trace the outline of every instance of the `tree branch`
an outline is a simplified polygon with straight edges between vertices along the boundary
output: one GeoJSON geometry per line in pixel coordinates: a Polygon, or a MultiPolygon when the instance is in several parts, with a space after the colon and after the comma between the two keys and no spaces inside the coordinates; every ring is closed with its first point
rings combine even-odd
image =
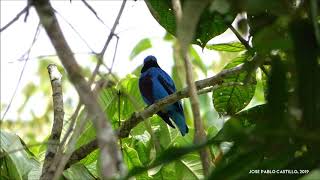
{"type": "Polygon", "coordinates": [[[49,169],[53,162],[55,156],[58,150],[59,145],[58,145],[60,142],[60,138],[63,126],[64,113],[63,98],[62,90],[61,79],[62,76],[58,70],[56,65],[52,64],[51,64],[47,67],[50,78],[52,89],[54,116],[54,118],[50,137],[48,142],[50,142],[47,146],[46,154],[45,157],[43,165],[42,172],[40,179],[50,179],[51,175],[49,169]]]}
{"type": "MultiPolygon", "coordinates": [[[[134,113],[130,118],[123,122],[118,132],[118,138],[124,138],[128,137],[130,132],[134,127],[145,119],[149,118],[155,114],[167,105],[172,104],[181,99],[189,97],[188,91],[189,87],[187,87],[179,91],[166,97],[159,101],[147,107],[142,111],[134,113]]],[[[233,75],[239,73],[245,69],[245,65],[241,65],[230,69],[227,69],[222,71],[216,75],[202,80],[196,81],[195,84],[199,94],[203,94],[202,90],[209,87],[213,87],[220,84],[224,87],[223,79],[227,76],[233,75]]],[[[68,167],[84,158],[96,149],[97,149],[97,139],[93,140],[74,151],[66,167],[68,167]]],[[[231,84],[225,84],[230,86],[231,84]]]]}
{"type": "MultiPolygon", "coordinates": [[[[172,0],[173,8],[176,15],[177,32],[178,42],[180,46],[180,54],[184,61],[185,66],[187,83],[189,87],[189,92],[194,121],[195,134],[194,135],[194,144],[202,143],[206,141],[206,134],[203,125],[200,112],[199,98],[197,94],[197,90],[194,81],[192,64],[190,59],[188,50],[193,38],[196,31],[197,25],[200,18],[201,14],[209,2],[209,0],[200,1],[194,0],[187,1],[184,3],[183,12],[181,8],[180,0],[172,0]]],[[[199,151],[205,177],[208,176],[211,164],[210,162],[211,156],[210,152],[208,148],[204,148],[199,151]]]]}
{"type": "Polygon", "coordinates": [[[109,34],[106,42],[100,53],[98,55],[98,60],[97,64],[89,81],[90,83],[91,84],[94,80],[96,75],[98,74],[101,64],[103,64],[103,57],[109,44],[110,43],[112,38],[115,34],[115,32],[116,28],[119,23],[120,18],[122,14],[127,0],[123,0],[122,4],[119,11],[112,28],[111,29],[110,34],[109,34]]]}
{"type": "Polygon", "coordinates": [[[78,64],[73,54],[62,33],[61,29],[49,0],[34,0],[33,4],[39,16],[41,23],[47,32],[48,36],[56,51],[60,60],[67,71],[69,75],[69,79],[74,86],[78,93],[80,97],[81,102],[83,102],[90,116],[97,131],[97,136],[99,148],[100,148],[101,168],[102,177],[105,179],[112,178],[119,172],[123,172],[122,158],[118,148],[115,135],[108,120],[103,111],[98,103],[96,95],[92,92],[90,86],[81,73],[81,68],[78,64]],[[111,158],[105,161],[105,157],[111,158]]]}
{"type": "Polygon", "coordinates": [[[249,52],[252,52],[253,50],[251,46],[249,45],[248,41],[246,41],[234,27],[230,24],[228,26],[229,28],[234,34],[238,39],[245,47],[249,52]]]}
{"type": "Polygon", "coordinates": [[[22,9],[14,18],[3,27],[0,29],[0,32],[4,31],[6,29],[16,21],[21,17],[19,16],[21,16],[28,11],[29,7],[29,5],[28,5],[22,9]]]}

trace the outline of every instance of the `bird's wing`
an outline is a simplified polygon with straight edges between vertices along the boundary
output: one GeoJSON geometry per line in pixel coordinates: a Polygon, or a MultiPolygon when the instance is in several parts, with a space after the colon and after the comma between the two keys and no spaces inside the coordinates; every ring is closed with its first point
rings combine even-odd
{"type": "Polygon", "coordinates": [[[157,78],[161,84],[165,89],[169,95],[175,92],[176,90],[173,80],[171,78],[165,71],[161,70],[158,76],[157,77],[157,78]]]}
{"type": "Polygon", "coordinates": [[[150,77],[147,73],[147,75],[143,76],[140,77],[139,82],[139,88],[144,101],[149,105],[153,104],[154,103],[154,99],[152,93],[152,89],[153,85],[152,84],[152,80],[151,75],[150,77]]]}
{"type": "MultiPolygon", "coordinates": [[[[171,78],[166,72],[162,71],[164,73],[162,73],[157,77],[162,86],[163,86],[169,95],[174,93],[175,91],[176,93],[176,89],[173,81],[171,78]]],[[[177,112],[179,112],[183,114],[183,109],[180,101],[177,102],[173,104],[175,107],[177,112]]]]}

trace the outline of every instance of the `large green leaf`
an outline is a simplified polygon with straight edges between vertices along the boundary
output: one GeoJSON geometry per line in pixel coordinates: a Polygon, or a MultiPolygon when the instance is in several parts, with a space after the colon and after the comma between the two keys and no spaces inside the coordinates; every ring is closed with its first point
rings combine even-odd
{"type": "Polygon", "coordinates": [[[2,165],[7,164],[9,168],[1,168],[1,173],[1,174],[5,174],[9,179],[28,179],[28,175],[30,171],[36,169],[40,169],[40,163],[36,161],[33,157],[30,156],[26,150],[24,146],[21,142],[21,139],[16,135],[2,130],[0,131],[1,145],[1,155],[4,153],[9,153],[4,157],[6,158],[1,158],[1,161],[2,165]],[[2,172],[4,170],[9,170],[6,172],[2,172]]]}
{"type": "Polygon", "coordinates": [[[179,160],[176,161],[175,166],[176,164],[175,168],[178,173],[177,174],[177,179],[202,179],[204,178],[203,174],[203,170],[200,158],[198,153],[191,153],[193,154],[188,154],[179,160]]]}
{"type": "Polygon", "coordinates": [[[245,50],[246,49],[244,45],[239,42],[233,42],[229,43],[224,43],[214,44],[210,44],[206,45],[206,48],[212,50],[220,51],[233,52],[240,52],[245,50]]]}
{"type": "Polygon", "coordinates": [[[118,92],[116,88],[112,87],[111,88],[103,89],[100,94],[100,103],[105,113],[107,114],[111,121],[111,123],[114,128],[117,127],[118,127],[118,120],[116,116],[117,115],[118,107],[118,92]]]}
{"type": "MultiPolygon", "coordinates": [[[[139,155],[136,150],[128,146],[124,146],[123,148],[124,160],[125,161],[127,165],[129,170],[133,169],[131,168],[143,167],[143,165],[140,160],[139,157],[139,155]]],[[[147,179],[149,177],[147,173],[147,171],[136,176],[137,179],[147,179]]]]}
{"type": "Polygon", "coordinates": [[[159,167],[161,168],[156,168],[149,170],[149,173],[152,175],[153,179],[178,179],[177,177],[178,175],[176,174],[178,174],[176,170],[175,169],[175,163],[171,163],[161,166],[159,167]]]}
{"type": "MultiPolygon", "coordinates": [[[[209,5],[203,12],[200,18],[196,31],[193,43],[200,45],[201,47],[205,47],[206,43],[211,39],[227,30],[227,23],[231,23],[235,17],[235,15],[228,12],[226,14],[222,14],[215,10],[210,9],[209,5]]],[[[176,33],[176,25],[175,18],[171,2],[171,0],[147,0],[146,2],[151,13],[161,26],[165,28],[169,33],[174,34],[176,33]]]]}
{"type": "Polygon", "coordinates": [[[138,110],[141,110],[145,105],[141,96],[138,85],[138,78],[135,76],[129,75],[120,82],[119,81],[118,88],[120,90],[121,96],[121,107],[120,105],[121,112],[121,119],[125,119],[129,118],[132,114],[134,112],[138,110]]]}
{"type": "Polygon", "coordinates": [[[151,42],[149,38],[145,38],[141,40],[140,40],[133,49],[130,55],[129,59],[131,60],[133,59],[142,52],[152,47],[152,46],[151,42]]]}
{"type": "MultiPolygon", "coordinates": [[[[223,83],[240,82],[244,83],[244,85],[221,86],[213,91],[213,102],[214,106],[218,113],[225,115],[232,115],[236,113],[248,105],[254,95],[256,83],[255,76],[255,71],[251,74],[249,82],[245,83],[247,76],[247,72],[241,72],[241,73],[233,75],[228,76],[224,78],[223,83]]],[[[251,56],[244,54],[232,60],[224,69],[228,69],[236,66],[240,64],[245,62],[251,56]]]]}
{"type": "Polygon", "coordinates": [[[145,105],[139,91],[138,82],[138,78],[133,75],[128,75],[123,79],[114,87],[103,89],[100,95],[100,103],[104,110],[106,114],[111,120],[114,128],[118,128],[119,124],[119,112],[120,114],[120,120],[124,120],[129,118],[132,114],[134,112],[142,109],[145,105]]]}
{"type": "Polygon", "coordinates": [[[63,172],[64,177],[68,180],[94,180],[96,179],[84,165],[80,164],[77,164],[73,165],[69,168],[63,172]]]}

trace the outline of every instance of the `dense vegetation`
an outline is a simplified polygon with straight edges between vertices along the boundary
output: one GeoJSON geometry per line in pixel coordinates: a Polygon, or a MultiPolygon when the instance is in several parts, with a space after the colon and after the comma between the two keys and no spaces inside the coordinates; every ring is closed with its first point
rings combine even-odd
{"type": "MultiPolygon", "coordinates": [[[[178,131],[169,127],[156,115],[146,119],[131,129],[129,136],[118,140],[124,162],[128,170],[127,178],[134,176],[137,179],[274,179],[320,179],[320,21],[320,2],[315,0],[290,1],[286,0],[215,0],[204,9],[198,22],[192,45],[189,50],[196,79],[200,80],[211,77],[212,72],[218,72],[243,65],[243,69],[237,73],[227,75],[214,84],[212,89],[199,95],[201,116],[208,141],[198,144],[193,143],[194,135],[192,112],[188,98],[182,100],[190,133],[182,137],[178,131]],[[208,146],[212,158],[210,175],[205,178],[198,150],[208,146]],[[214,61],[207,66],[199,53],[198,48],[219,52],[222,58],[219,64],[214,61]],[[224,33],[229,27],[240,41],[215,44],[207,43],[212,39],[224,33]],[[271,170],[290,170],[287,172],[271,172],[271,170]],[[242,37],[249,36],[249,41],[242,37]]],[[[41,174],[41,166],[47,146],[46,142],[29,148],[23,141],[28,138],[28,145],[38,142],[35,137],[19,137],[9,131],[10,124],[1,122],[1,150],[0,161],[1,179],[38,179],[41,174]]],[[[99,103],[111,122],[113,129],[117,130],[137,112],[143,111],[145,106],[138,90],[138,79],[141,67],[122,79],[112,76],[106,76],[108,83],[99,92],[99,103]]],[[[176,31],[176,20],[170,0],[145,0],[152,15],[167,32],[163,40],[172,43],[173,48],[177,48],[176,31]]],[[[99,178],[99,151],[96,144],[94,150],[84,157],[77,160],[63,172],[63,179],[92,179],[99,178]]],[[[24,92],[28,98],[38,93],[51,93],[45,67],[51,62],[58,63],[58,59],[40,59],[39,76],[41,80],[41,90],[31,84],[26,87],[24,92]]],[[[89,118],[75,144],[75,149],[79,149],[96,139],[96,130],[89,118]]],[[[176,51],[173,52],[174,65],[172,69],[172,76],[179,90],[186,86],[185,71],[176,51]]],[[[147,38],[140,41],[133,50],[130,57],[131,61],[140,61],[134,58],[150,48],[156,48],[151,39],[147,38]]],[[[76,122],[87,118],[85,107],[80,112],[76,122]]],[[[65,78],[63,82],[64,92],[71,88],[65,78]]],[[[65,117],[64,130],[70,126],[69,120],[65,117]]],[[[91,77],[90,69],[83,71],[84,76],[91,77]]],[[[52,113],[52,106],[48,105],[47,111],[52,113]]],[[[48,115],[44,115],[47,121],[51,122],[48,115]]],[[[30,123],[37,123],[40,119],[35,119],[30,123]]],[[[98,60],[93,56],[92,64],[98,60]]],[[[98,76],[97,80],[106,80],[98,76]]],[[[79,122],[75,128],[79,128],[79,122]]]]}

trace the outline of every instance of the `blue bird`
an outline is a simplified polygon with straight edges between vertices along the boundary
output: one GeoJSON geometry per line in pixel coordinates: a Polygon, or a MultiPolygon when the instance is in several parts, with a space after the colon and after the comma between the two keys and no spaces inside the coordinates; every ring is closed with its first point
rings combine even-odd
{"type": "MultiPolygon", "coordinates": [[[[139,80],[139,89],[144,101],[148,106],[158,101],[175,92],[176,92],[175,84],[169,75],[163,70],[159,66],[155,57],[150,55],[145,58],[143,66],[139,80]]],[[[175,128],[169,118],[174,122],[179,129],[182,135],[183,136],[189,132],[188,128],[186,124],[184,115],[183,108],[180,101],[179,101],[167,106],[157,113],[167,124],[173,128],[175,128]]]]}

